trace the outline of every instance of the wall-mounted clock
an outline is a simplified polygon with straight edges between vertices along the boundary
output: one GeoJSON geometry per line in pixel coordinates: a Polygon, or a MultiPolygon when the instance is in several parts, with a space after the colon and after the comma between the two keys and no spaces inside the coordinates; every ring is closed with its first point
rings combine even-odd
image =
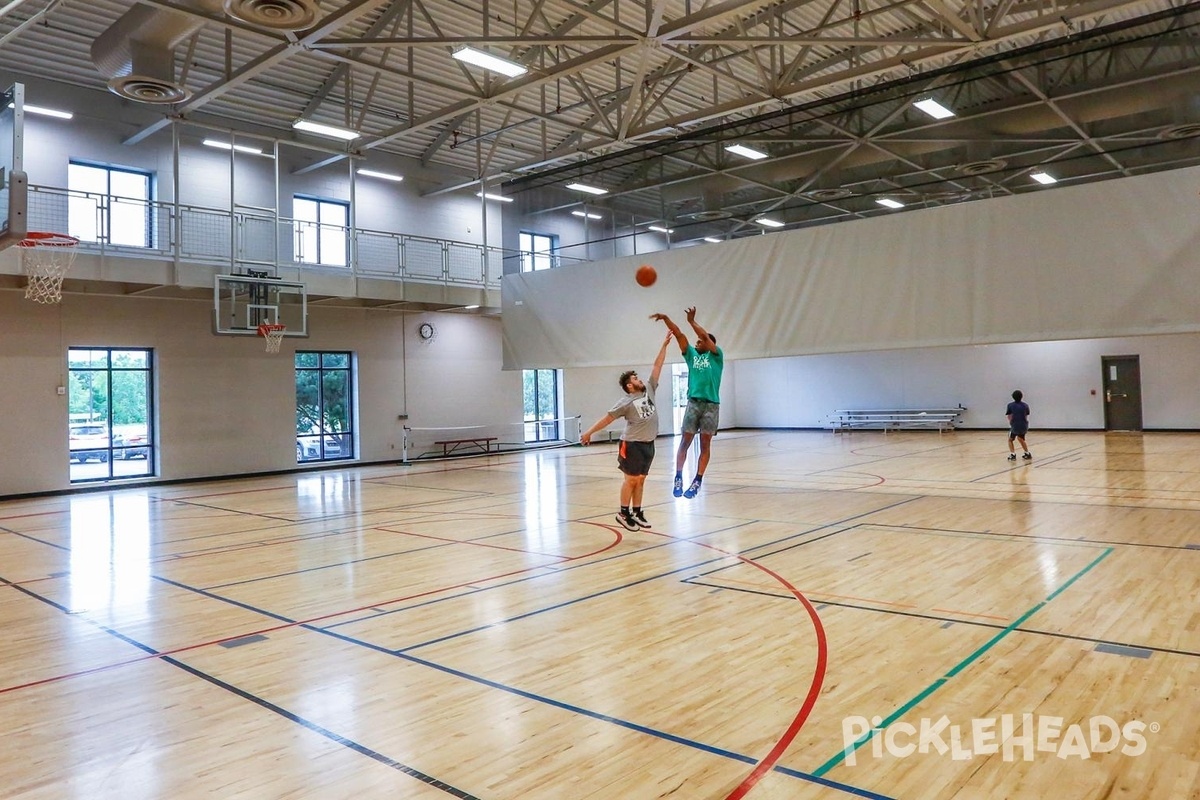
{"type": "Polygon", "coordinates": [[[433,339],[436,333],[434,326],[428,322],[423,322],[418,329],[418,336],[424,341],[429,341],[433,339]]]}

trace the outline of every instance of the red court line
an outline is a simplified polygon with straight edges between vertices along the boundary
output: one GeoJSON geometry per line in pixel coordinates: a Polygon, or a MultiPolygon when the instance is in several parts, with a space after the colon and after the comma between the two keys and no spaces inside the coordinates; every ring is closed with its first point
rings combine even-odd
{"type": "MultiPolygon", "coordinates": [[[[544,564],[505,572],[424,591],[325,614],[302,620],[294,621],[167,650],[71,673],[41,679],[17,685],[0,688],[0,695],[7,693],[94,674],[117,668],[162,658],[251,636],[262,635],[314,623],[363,611],[457,589],[472,587],[476,584],[546,568],[544,564]]],[[[565,557],[560,564],[601,554],[619,545],[623,540],[623,534],[615,526],[578,520],[567,520],[571,522],[599,527],[611,532],[615,538],[611,543],[597,550],[575,556],[565,557]]]]}
{"type": "Polygon", "coordinates": [[[773,768],[787,748],[794,740],[810,715],[820,694],[827,668],[828,656],[828,643],[818,613],[809,600],[786,579],[769,568],[748,557],[702,542],[670,536],[652,531],[645,531],[677,541],[692,544],[734,558],[767,574],[773,578],[803,604],[812,622],[817,641],[817,652],[813,678],[804,701],[790,724],[768,753],[748,776],[727,796],[725,800],[738,800],[746,795],[762,777],[773,768]]]}

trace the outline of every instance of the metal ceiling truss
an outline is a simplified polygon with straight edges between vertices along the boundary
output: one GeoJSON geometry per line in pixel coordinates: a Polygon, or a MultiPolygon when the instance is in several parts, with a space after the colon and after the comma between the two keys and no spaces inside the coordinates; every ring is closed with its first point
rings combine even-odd
{"type": "MultiPolygon", "coordinates": [[[[525,211],[557,209],[582,201],[558,188],[567,179],[590,179],[611,191],[592,205],[672,221],[678,237],[756,233],[753,217],[770,211],[794,226],[877,212],[872,199],[886,190],[927,205],[1024,190],[1020,176],[1051,162],[1070,180],[1087,180],[1191,163],[1200,126],[1195,67],[1200,63],[1200,4],[1167,0],[717,0],[515,0],[499,3],[452,0],[322,0],[317,17],[303,30],[279,31],[211,10],[213,0],[140,0],[147,7],[200,24],[173,54],[188,95],[125,140],[134,145],[182,118],[292,136],[291,122],[303,118],[361,130],[362,137],[344,146],[346,155],[391,154],[415,159],[445,179],[431,194],[502,184],[505,192],[522,194],[525,211]],[[451,59],[452,50],[468,43],[526,66],[527,74],[506,79],[451,59]],[[936,123],[910,107],[919,93],[936,94],[959,115],[936,123]],[[763,149],[769,158],[748,163],[723,150],[735,140],[763,149]]],[[[105,85],[84,48],[135,5],[134,0],[29,0],[10,4],[0,22],[0,67],[98,88],[105,85]]],[[[309,172],[340,160],[335,155],[298,168],[309,172]]]]}

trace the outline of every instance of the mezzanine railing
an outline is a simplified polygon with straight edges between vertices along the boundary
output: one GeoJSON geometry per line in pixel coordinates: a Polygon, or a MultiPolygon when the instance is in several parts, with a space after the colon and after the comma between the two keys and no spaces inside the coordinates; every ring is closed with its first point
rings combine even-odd
{"type": "Polygon", "coordinates": [[[401,233],[323,224],[277,216],[272,210],[238,205],[232,211],[186,204],[137,200],[43,186],[29,186],[28,230],[68,233],[81,239],[80,252],[228,265],[232,267],[285,266],[303,269],[346,270],[359,277],[498,288],[506,265],[519,272],[522,253],[476,244],[401,233]]]}

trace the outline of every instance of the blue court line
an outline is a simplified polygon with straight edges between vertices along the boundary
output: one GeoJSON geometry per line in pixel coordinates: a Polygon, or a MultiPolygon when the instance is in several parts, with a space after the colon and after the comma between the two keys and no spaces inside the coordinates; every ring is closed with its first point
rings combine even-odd
{"type": "Polygon", "coordinates": [[[813,774],[820,777],[844,761],[847,755],[855,751],[872,739],[876,733],[896,721],[919,703],[980,658],[989,650],[1111,554],[1115,549],[1110,547],[1105,550],[1090,563],[1072,577],[1044,600],[1036,604],[953,667],[943,676],[927,687],[887,717],[879,724],[820,766],[813,774]]]}
{"type": "MultiPolygon", "coordinates": [[[[161,655],[161,652],[108,626],[90,619],[83,618],[84,622],[149,655],[158,656],[158,660],[185,671],[289,720],[333,742],[399,771],[413,778],[462,800],[481,800],[472,795],[425,773],[323,727],[263,698],[248,692],[189,665],[171,656],[161,655]]],[[[60,604],[23,587],[14,585],[0,576],[0,580],[37,601],[69,614],[68,610],[60,604]]],[[[147,661],[131,663],[153,663],[147,661]]]]}
{"type": "Polygon", "coordinates": [[[339,745],[394,769],[427,785],[440,790],[460,800],[482,800],[476,796],[388,756],[298,715],[259,696],[255,695],[169,656],[163,656],[160,660],[178,668],[278,715],[339,745]]]}
{"type": "MultiPolygon", "coordinates": [[[[503,588],[524,582],[541,579],[573,570],[592,567],[612,560],[637,556],[654,549],[673,546],[689,540],[677,539],[668,539],[657,544],[650,545],[631,552],[622,552],[586,561],[580,560],[545,565],[535,568],[542,571],[483,587],[473,587],[468,591],[434,598],[370,615],[362,616],[324,626],[328,629],[370,620],[375,620],[383,616],[407,611],[457,599],[477,593],[503,588]]],[[[718,529],[705,535],[720,533],[742,527],[750,523],[742,523],[738,525],[718,529]]],[[[716,559],[712,559],[683,568],[693,568],[707,564],[716,559]]]]}
{"type": "MultiPolygon", "coordinates": [[[[793,534],[749,548],[736,554],[721,555],[674,570],[649,576],[639,580],[500,620],[478,627],[461,631],[435,639],[407,646],[390,652],[401,653],[482,631],[542,613],[558,609],[640,584],[685,572],[733,558],[737,563],[724,567],[719,567],[711,572],[718,572],[744,563],[739,557],[758,549],[774,545],[844,523],[854,519],[911,502],[914,498],[909,498],[877,509],[823,525],[797,534],[793,534]]],[[[566,566],[556,572],[592,566],[608,560],[633,556],[656,548],[689,543],[689,539],[669,538],[664,543],[630,553],[617,554],[602,559],[566,566]]],[[[803,546],[843,532],[849,529],[831,531],[822,536],[790,544],[786,549],[803,546]]],[[[440,598],[416,605],[397,609],[398,612],[475,593],[465,592],[446,598],[440,598]]],[[[498,588],[530,580],[545,578],[545,574],[529,576],[487,588],[498,588]]],[[[696,538],[706,537],[745,526],[752,523],[743,523],[702,534],[696,538]]],[[[377,617],[368,617],[351,620],[356,622],[377,617]]],[[[753,557],[762,558],[780,551],[753,557]]],[[[697,576],[710,574],[701,572],[697,576]]],[[[331,629],[333,624],[324,628],[331,629]]],[[[349,623],[334,623],[340,625],[349,623]]]]}
{"type": "Polygon", "coordinates": [[[651,575],[632,582],[616,586],[587,595],[577,597],[552,605],[540,607],[534,610],[469,629],[463,630],[434,639],[389,651],[395,654],[399,654],[447,641],[493,628],[593,599],[684,572],[688,572],[711,563],[737,557],[733,555],[722,555],[715,558],[670,571],[651,575]]]}
{"type": "MultiPolygon", "coordinates": [[[[337,632],[304,625],[314,631],[359,646],[389,654],[415,664],[471,682],[565,711],[693,749],[750,765],[758,764],[758,758],[745,755],[578,706],[475,675],[403,652],[390,650],[337,632]]],[[[821,785],[871,800],[894,800],[882,795],[815,775],[777,766],[775,770],[785,775],[821,785]]]]}
{"type": "MultiPolygon", "coordinates": [[[[585,709],[462,672],[400,651],[395,651],[323,628],[301,622],[298,627],[329,636],[494,688],[575,713],[750,765],[758,763],[756,758],[736,753],[585,709]]],[[[196,670],[168,655],[160,658],[296,722],[334,741],[423,780],[429,777],[391,759],[295,715],[265,700],[196,670]]],[[[628,584],[545,608],[475,629],[480,630],[554,609],[729,558],[737,558],[733,555],[719,555],[713,558],[665,573],[657,574],[628,584]]],[[[792,769],[775,767],[782,774],[822,785],[872,800],[893,800],[883,795],[792,769]]],[[[285,622],[293,621],[283,616],[159,576],[152,576],[158,581],[285,622]]],[[[98,623],[92,623],[149,654],[158,652],[98,623]]],[[[461,636],[475,631],[463,631],[450,636],[405,648],[410,649],[461,636]]],[[[654,547],[672,546],[689,541],[682,539],[672,539],[654,547]]],[[[35,597],[65,611],[63,607],[37,595],[23,590],[35,597]]],[[[609,559],[645,552],[645,548],[634,553],[615,555],[609,559]]],[[[590,566],[597,562],[576,564],[569,568],[590,566]]],[[[440,782],[430,778],[426,782],[441,788],[440,782]]],[[[464,793],[455,795],[465,799],[472,797],[464,793]]],[[[811,531],[779,539],[807,535],[811,531]]],[[[836,535],[837,530],[826,535],[836,535]]]]}

